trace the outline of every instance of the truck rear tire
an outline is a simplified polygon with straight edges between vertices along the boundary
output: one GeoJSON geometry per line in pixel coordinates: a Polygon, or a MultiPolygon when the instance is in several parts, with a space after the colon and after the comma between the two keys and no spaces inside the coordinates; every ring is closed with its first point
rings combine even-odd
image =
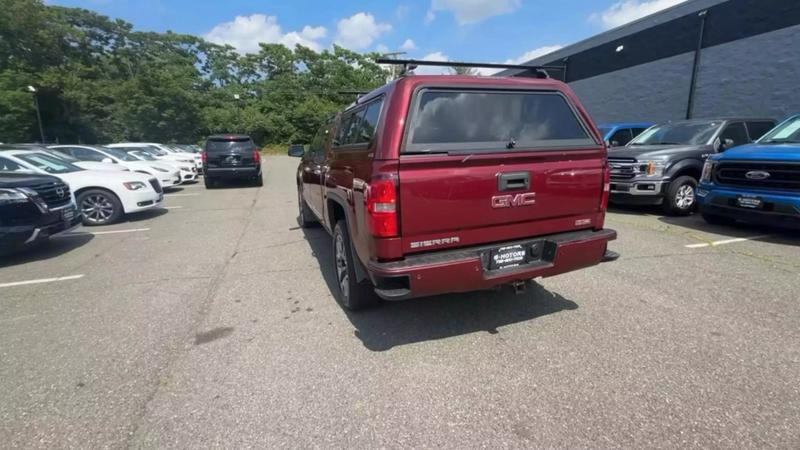
{"type": "Polygon", "coordinates": [[[671,182],[668,186],[665,196],[663,205],[664,211],[667,215],[682,216],[690,215],[696,204],[696,196],[697,180],[690,176],[680,176],[671,182]]]}
{"type": "Polygon", "coordinates": [[[335,226],[333,236],[333,255],[334,271],[337,282],[337,299],[342,306],[349,310],[354,311],[364,309],[375,305],[379,302],[373,287],[368,281],[358,282],[354,264],[354,255],[345,221],[339,220],[335,226]]]}

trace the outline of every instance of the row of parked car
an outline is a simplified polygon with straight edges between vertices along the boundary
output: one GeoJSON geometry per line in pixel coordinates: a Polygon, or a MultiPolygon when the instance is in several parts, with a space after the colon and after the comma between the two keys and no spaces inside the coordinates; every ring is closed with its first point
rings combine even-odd
{"type": "Polygon", "coordinates": [[[147,210],[158,206],[163,199],[164,192],[186,183],[196,182],[202,163],[199,147],[167,145],[155,143],[118,143],[105,146],[17,144],[0,146],[0,253],[5,253],[36,244],[56,234],[70,230],[82,223],[87,226],[106,225],[118,221],[123,215],[147,210]]]}
{"type": "Polygon", "coordinates": [[[698,208],[706,222],[717,224],[742,220],[783,226],[800,227],[800,115],[795,115],[775,126],[775,120],[754,118],[690,120],[651,125],[645,123],[600,125],[609,149],[611,203],[634,205],[661,205],[666,213],[672,215],[686,215],[698,208]]]}

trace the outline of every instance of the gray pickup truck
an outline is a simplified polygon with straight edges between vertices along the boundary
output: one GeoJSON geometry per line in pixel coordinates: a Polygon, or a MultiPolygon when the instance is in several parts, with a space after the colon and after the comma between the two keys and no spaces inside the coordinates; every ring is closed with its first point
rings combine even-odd
{"type": "Polygon", "coordinates": [[[771,119],[705,119],[668,122],[655,125],[643,132],[624,147],[610,148],[608,154],[611,182],[610,203],[634,205],[662,205],[667,215],[689,215],[695,206],[695,193],[705,159],[712,154],[724,151],[735,146],[751,143],[775,126],[775,121],[771,119]]]}

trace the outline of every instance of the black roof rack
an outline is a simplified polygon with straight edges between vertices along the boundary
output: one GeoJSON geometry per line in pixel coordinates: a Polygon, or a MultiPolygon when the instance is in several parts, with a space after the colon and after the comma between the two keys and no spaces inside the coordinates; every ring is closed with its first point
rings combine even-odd
{"type": "Polygon", "coordinates": [[[474,67],[500,69],[513,69],[529,71],[539,78],[549,78],[548,70],[564,70],[565,66],[535,66],[495,63],[481,63],[469,62],[447,61],[433,61],[406,59],[400,59],[378,58],[375,63],[382,64],[404,65],[401,75],[405,74],[410,70],[412,70],[418,66],[464,67],[474,67]]]}

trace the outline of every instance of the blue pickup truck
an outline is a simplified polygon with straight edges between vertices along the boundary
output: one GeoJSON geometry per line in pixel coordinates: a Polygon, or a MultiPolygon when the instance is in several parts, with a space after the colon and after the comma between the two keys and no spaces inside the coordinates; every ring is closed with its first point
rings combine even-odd
{"type": "Polygon", "coordinates": [[[598,128],[604,140],[609,147],[625,146],[634,138],[654,124],[650,122],[621,122],[617,123],[610,123],[600,124],[598,128]]]}
{"type": "Polygon", "coordinates": [[[800,113],[781,123],[754,143],[733,148],[722,153],[711,156],[705,163],[697,193],[701,214],[706,221],[713,224],[733,223],[737,220],[754,223],[800,229],[800,113]]]}

